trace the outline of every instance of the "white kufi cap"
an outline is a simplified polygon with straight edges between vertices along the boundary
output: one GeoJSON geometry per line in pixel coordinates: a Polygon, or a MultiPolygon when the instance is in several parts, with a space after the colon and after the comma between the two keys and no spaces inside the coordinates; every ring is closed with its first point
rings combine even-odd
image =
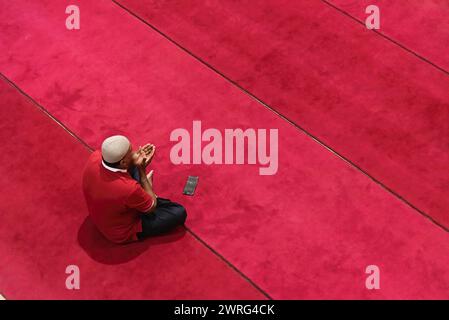
{"type": "Polygon", "coordinates": [[[120,135],[116,135],[108,138],[103,141],[102,146],[102,156],[105,161],[109,163],[115,163],[123,159],[129,150],[130,144],[129,140],[124,136],[120,135]]]}

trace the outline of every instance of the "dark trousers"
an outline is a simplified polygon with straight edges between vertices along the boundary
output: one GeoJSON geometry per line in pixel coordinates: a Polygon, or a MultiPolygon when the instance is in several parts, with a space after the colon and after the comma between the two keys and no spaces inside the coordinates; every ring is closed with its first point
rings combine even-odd
{"type": "MultiPolygon", "coordinates": [[[[141,215],[142,227],[142,232],[137,234],[138,239],[141,240],[147,237],[159,235],[166,233],[178,226],[183,225],[187,217],[187,214],[185,208],[179,204],[163,198],[157,197],[157,205],[153,212],[141,215]]],[[[140,181],[138,170],[134,168],[129,171],[131,175],[135,180],[140,181]]]]}
{"type": "Polygon", "coordinates": [[[173,202],[168,199],[157,197],[157,205],[154,211],[150,213],[141,215],[142,225],[142,232],[137,234],[138,239],[140,240],[150,236],[160,235],[168,232],[179,225],[183,225],[187,217],[186,209],[181,205],[177,203],[173,202]]]}

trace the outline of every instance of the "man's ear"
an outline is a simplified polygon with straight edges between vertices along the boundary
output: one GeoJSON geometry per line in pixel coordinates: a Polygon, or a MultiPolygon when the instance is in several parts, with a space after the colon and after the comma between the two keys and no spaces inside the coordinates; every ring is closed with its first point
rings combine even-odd
{"type": "Polygon", "coordinates": [[[121,159],[123,160],[120,160],[120,166],[123,168],[127,168],[128,166],[127,161],[125,159],[121,159]]]}

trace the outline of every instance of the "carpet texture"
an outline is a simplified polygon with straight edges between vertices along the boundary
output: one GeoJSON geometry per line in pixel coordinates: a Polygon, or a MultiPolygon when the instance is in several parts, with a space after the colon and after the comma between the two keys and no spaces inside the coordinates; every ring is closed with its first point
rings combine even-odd
{"type": "Polygon", "coordinates": [[[328,2],[336,6],[345,12],[364,22],[367,16],[364,11],[368,5],[374,4],[378,6],[381,14],[381,27],[380,32],[398,42],[414,52],[449,72],[449,56],[446,49],[449,45],[449,2],[445,0],[405,1],[397,1],[379,0],[375,2],[368,0],[354,1],[336,0],[332,0],[328,2]]]}
{"type": "Polygon", "coordinates": [[[179,228],[170,234],[125,246],[114,245],[106,240],[86,217],[87,213],[81,189],[81,180],[83,165],[89,155],[89,151],[16,90],[2,80],[0,84],[0,137],[3,142],[2,163],[0,169],[2,192],[0,204],[0,286],[2,293],[9,299],[235,299],[262,299],[266,298],[241,276],[183,229],[179,228]],[[80,290],[66,290],[66,267],[70,265],[77,265],[80,270],[80,290]]]}
{"type": "MultiPolygon", "coordinates": [[[[156,193],[184,204],[189,212],[189,227],[272,297],[289,299],[310,298],[368,298],[449,298],[449,261],[448,234],[382,188],[367,177],[271,111],[265,108],[118,6],[108,1],[79,1],[82,14],[81,30],[74,32],[65,29],[60,16],[68,2],[41,1],[22,11],[25,1],[0,4],[0,27],[8,29],[0,43],[0,70],[15,82],[90,145],[97,147],[108,134],[125,133],[137,144],[150,141],[159,147],[154,163],[156,193]],[[170,133],[177,128],[191,129],[193,120],[201,120],[203,128],[215,128],[222,132],[227,128],[275,128],[279,130],[279,167],[276,175],[260,177],[257,165],[175,165],[170,162],[170,133]],[[371,292],[365,288],[365,267],[373,263],[381,268],[381,290],[371,292]],[[195,197],[180,197],[187,175],[199,175],[200,182],[195,197]]],[[[438,200],[445,180],[441,175],[441,186],[427,193],[432,184],[422,184],[420,178],[430,172],[439,172],[448,165],[437,158],[429,171],[416,170],[418,177],[408,181],[406,166],[416,160],[407,150],[417,127],[422,126],[422,134],[415,137],[426,150],[429,135],[435,135],[435,155],[443,155],[438,147],[446,138],[426,121],[416,123],[418,113],[428,118],[428,101],[433,102],[435,127],[442,121],[444,77],[407,56],[359,29],[349,21],[311,2],[302,2],[288,11],[292,16],[286,20],[285,5],[252,7],[246,2],[236,10],[236,2],[217,3],[206,13],[201,6],[192,6],[179,11],[199,10],[184,19],[175,20],[177,9],[159,2],[154,15],[163,15],[165,10],[172,11],[171,23],[202,43],[197,51],[228,65],[237,80],[252,84],[269,99],[321,132],[320,136],[333,141],[338,150],[359,160],[363,158],[380,177],[402,181],[414,190],[421,188],[421,202],[438,200]],[[415,75],[405,87],[399,86],[400,74],[404,78],[413,71],[415,75]],[[282,26],[287,38],[275,41],[268,37],[278,35],[282,26]],[[420,101],[405,112],[405,102],[414,104],[413,96],[420,101]],[[251,55],[251,51],[267,55],[262,60],[251,55]],[[199,26],[212,32],[197,33],[194,29],[199,26]],[[375,97],[382,99],[379,104],[366,104],[375,97]],[[391,137],[389,130],[397,130],[403,135],[391,137]],[[286,22],[277,26],[278,14],[286,22]],[[257,38],[261,29],[266,39],[257,38]],[[225,19],[221,15],[233,13],[232,17],[225,19]],[[390,109],[392,101],[397,108],[390,109]]],[[[213,267],[202,263],[196,271],[212,272],[213,267]]],[[[434,202],[443,208],[447,200],[434,202]]],[[[184,266],[173,257],[172,263],[184,266]]]]}
{"type": "MultiPolygon", "coordinates": [[[[446,194],[449,187],[449,177],[446,173],[449,169],[449,76],[445,74],[389,41],[372,32],[322,1],[260,1],[256,7],[251,1],[207,1],[192,6],[189,2],[120,0],[119,2],[248,90],[354,163],[398,194],[445,226],[449,226],[449,198],[446,194]]],[[[443,26],[449,23],[447,19],[439,25],[441,19],[449,10],[441,1],[436,1],[406,5],[399,1],[383,1],[382,31],[404,30],[404,44],[410,44],[405,39],[412,38],[426,49],[419,52],[438,62],[448,58],[445,49],[449,39],[443,26]],[[410,18],[412,24],[408,29],[404,26],[410,21],[393,17],[400,14],[410,18]]],[[[352,2],[347,7],[359,11],[365,1],[352,2]]],[[[412,50],[416,45],[410,42],[412,50]]]]}

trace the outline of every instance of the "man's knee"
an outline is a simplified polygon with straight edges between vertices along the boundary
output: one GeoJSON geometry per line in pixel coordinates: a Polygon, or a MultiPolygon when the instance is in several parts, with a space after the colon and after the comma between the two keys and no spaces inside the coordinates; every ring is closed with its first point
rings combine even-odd
{"type": "Polygon", "coordinates": [[[184,224],[187,218],[187,213],[184,207],[180,205],[179,206],[177,211],[177,215],[180,224],[184,224]]]}

